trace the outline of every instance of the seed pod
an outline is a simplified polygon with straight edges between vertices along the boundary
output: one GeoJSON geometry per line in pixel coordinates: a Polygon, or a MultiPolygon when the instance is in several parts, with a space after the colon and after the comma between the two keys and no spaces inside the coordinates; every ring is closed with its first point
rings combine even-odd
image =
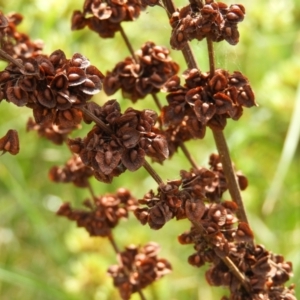
{"type": "Polygon", "coordinates": [[[19,143],[18,132],[15,130],[10,129],[6,134],[4,137],[0,138],[0,151],[3,151],[2,155],[3,154],[7,152],[8,152],[13,155],[15,155],[19,153],[19,143]]]}
{"type": "Polygon", "coordinates": [[[28,102],[28,96],[27,92],[22,89],[18,86],[12,86],[8,88],[6,92],[7,96],[7,99],[11,102],[20,107],[23,106],[25,106],[28,102]]]}

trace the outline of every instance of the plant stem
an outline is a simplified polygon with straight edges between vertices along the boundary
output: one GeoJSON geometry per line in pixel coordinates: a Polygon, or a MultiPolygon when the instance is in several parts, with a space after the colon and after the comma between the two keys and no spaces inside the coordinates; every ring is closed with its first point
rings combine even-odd
{"type": "Polygon", "coordinates": [[[116,243],[112,234],[112,232],[109,232],[111,233],[107,236],[114,250],[117,254],[121,254],[120,253],[119,249],[116,243]]]}
{"type": "Polygon", "coordinates": [[[183,142],[180,142],[180,147],[186,157],[194,169],[198,169],[198,165],[197,164],[191,155],[187,148],[183,142]]]}
{"type": "Polygon", "coordinates": [[[156,105],[160,112],[162,110],[162,106],[156,94],[154,93],[151,94],[154,101],[156,105]]]}
{"type": "Polygon", "coordinates": [[[143,165],[143,166],[152,177],[158,184],[164,184],[163,180],[161,178],[157,173],[145,159],[143,165]]]}
{"type": "MultiPolygon", "coordinates": [[[[214,138],[220,157],[228,186],[229,192],[231,196],[233,201],[238,205],[237,216],[239,220],[248,223],[247,215],[246,214],[243,203],[240,191],[238,184],[232,164],[229,151],[225,137],[222,130],[212,130],[214,138]]],[[[212,39],[207,38],[207,44],[209,59],[210,72],[210,76],[213,77],[215,70],[214,52],[212,39]]]]}
{"type": "Polygon", "coordinates": [[[219,256],[226,265],[233,275],[239,280],[242,285],[246,290],[246,291],[250,293],[250,289],[248,284],[247,279],[239,270],[233,262],[228,256],[222,257],[219,256]]]}
{"type": "MultiPolygon", "coordinates": [[[[182,51],[184,58],[188,66],[188,68],[192,69],[193,68],[197,68],[197,64],[193,53],[189,43],[187,41],[182,51]]],[[[169,18],[173,15],[172,14],[176,11],[176,8],[172,0],[163,0],[163,5],[166,11],[169,18]]]]}
{"type": "Polygon", "coordinates": [[[120,32],[123,39],[132,57],[135,61],[136,62],[137,62],[137,58],[136,57],[132,46],[126,34],[121,25],[120,26],[120,32]]]}
{"type": "Polygon", "coordinates": [[[12,63],[18,67],[18,68],[23,69],[23,64],[21,63],[16,59],[11,56],[7,53],[1,49],[0,50],[0,56],[4,58],[6,60],[12,63]]]}
{"type": "Polygon", "coordinates": [[[92,197],[94,202],[95,202],[96,198],[96,196],[92,187],[89,181],[88,183],[88,187],[87,187],[92,197]]]}
{"type": "Polygon", "coordinates": [[[220,130],[213,130],[213,134],[214,138],[220,157],[228,186],[229,192],[231,196],[233,201],[238,205],[237,216],[240,221],[248,223],[247,216],[244,207],[237,180],[233,169],[232,162],[230,156],[229,151],[223,132],[220,130]]]}
{"type": "MultiPolygon", "coordinates": [[[[183,142],[182,143],[181,141],[179,146],[188,160],[192,166],[193,168],[197,169],[198,167],[195,161],[186,147],[183,142]]],[[[155,103],[160,111],[162,110],[162,106],[156,94],[152,94],[153,100],[154,98],[155,103]]]]}
{"type": "Polygon", "coordinates": [[[107,133],[110,134],[112,134],[112,132],[110,128],[100,119],[87,109],[84,107],[79,107],[79,108],[83,113],[89,117],[102,129],[107,133]]]}
{"type": "Polygon", "coordinates": [[[209,59],[210,73],[210,77],[214,77],[213,76],[215,72],[215,65],[214,52],[213,43],[211,39],[212,38],[207,37],[206,40],[207,40],[207,44],[209,59]]]}

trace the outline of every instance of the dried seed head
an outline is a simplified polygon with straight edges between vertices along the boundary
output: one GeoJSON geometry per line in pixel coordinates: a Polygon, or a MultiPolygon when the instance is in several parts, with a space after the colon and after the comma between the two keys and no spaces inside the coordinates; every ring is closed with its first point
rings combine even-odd
{"type": "Polygon", "coordinates": [[[4,137],[0,138],[0,151],[3,151],[2,154],[8,152],[13,155],[15,155],[19,153],[19,140],[17,131],[15,130],[10,129],[6,134],[4,137]]]}

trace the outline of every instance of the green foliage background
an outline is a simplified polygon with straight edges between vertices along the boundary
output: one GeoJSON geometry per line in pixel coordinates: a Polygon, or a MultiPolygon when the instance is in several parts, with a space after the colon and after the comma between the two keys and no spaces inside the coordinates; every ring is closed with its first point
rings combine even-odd
{"type": "MultiPolygon", "coordinates": [[[[4,135],[9,128],[17,129],[20,137],[21,153],[15,157],[7,154],[0,157],[0,299],[45,300],[118,299],[118,295],[112,286],[111,279],[106,276],[106,269],[117,261],[111,247],[105,239],[91,239],[85,232],[64,219],[56,217],[55,212],[62,201],[70,201],[78,206],[88,196],[87,192],[69,185],[58,185],[49,181],[47,174],[50,166],[63,164],[68,158],[70,153],[65,146],[60,147],[38,138],[35,132],[26,132],[25,125],[31,113],[30,109],[19,108],[2,101],[0,108],[0,136],[4,135]]],[[[288,130],[300,85],[300,2],[296,0],[261,1],[257,0],[240,1],[247,9],[246,19],[239,25],[241,36],[240,42],[235,48],[222,43],[215,45],[217,66],[233,71],[240,70],[249,78],[256,93],[256,99],[260,106],[246,111],[239,122],[230,121],[225,131],[235,164],[249,179],[249,187],[243,194],[248,215],[258,243],[262,243],[273,252],[283,254],[294,266],[294,278],[290,281],[300,285],[300,150],[298,146],[294,155],[283,157],[288,161],[292,159],[287,173],[281,172],[278,183],[282,185],[271,214],[263,213],[262,208],[276,171],[288,130]]],[[[6,13],[13,11],[21,13],[26,17],[19,28],[33,39],[42,39],[45,44],[45,53],[49,54],[57,49],[62,49],[69,58],[76,51],[82,53],[104,73],[129,54],[119,34],[113,39],[99,39],[96,33],[85,30],[74,32],[70,31],[70,18],[73,10],[82,8],[83,1],[0,0],[0,8],[6,13]]],[[[219,299],[227,291],[222,288],[212,288],[207,285],[204,278],[205,268],[197,269],[187,264],[187,257],[193,252],[192,247],[178,245],[177,236],[190,227],[186,221],[170,221],[162,230],[152,231],[147,227],[142,227],[132,218],[115,231],[119,247],[133,243],[142,244],[151,240],[159,242],[162,247],[161,255],[171,261],[174,272],[146,290],[147,299],[219,299]]],[[[135,48],[139,48],[147,39],[164,46],[169,45],[170,27],[162,7],[147,8],[136,22],[124,24],[124,28],[135,48]]],[[[108,185],[92,181],[96,193],[112,192],[120,186],[129,188],[136,197],[141,197],[150,189],[156,189],[155,183],[142,169],[134,173],[127,172],[108,185]]],[[[191,141],[187,145],[199,163],[206,166],[209,153],[216,151],[210,131],[204,140],[191,141]]],[[[173,160],[165,162],[164,166],[154,166],[164,180],[177,178],[179,170],[190,167],[180,151],[173,160]]],[[[208,70],[206,42],[192,42],[195,55],[202,70],[208,70]]],[[[186,69],[181,53],[172,51],[172,57],[181,64],[181,72],[186,69]]],[[[137,103],[138,108],[155,108],[150,98],[137,103]]],[[[124,108],[132,105],[128,100],[123,100],[119,93],[114,96],[124,108]]],[[[100,104],[113,97],[106,97],[103,92],[94,99],[100,104]]],[[[81,131],[75,132],[74,136],[82,135],[89,129],[85,126],[81,131]]],[[[299,144],[299,137],[296,130],[292,138],[299,144]]],[[[181,6],[186,3],[182,1],[175,4],[181,6]]],[[[299,115],[295,122],[299,126],[299,115]]],[[[162,93],[160,101],[165,101],[162,93]]]]}

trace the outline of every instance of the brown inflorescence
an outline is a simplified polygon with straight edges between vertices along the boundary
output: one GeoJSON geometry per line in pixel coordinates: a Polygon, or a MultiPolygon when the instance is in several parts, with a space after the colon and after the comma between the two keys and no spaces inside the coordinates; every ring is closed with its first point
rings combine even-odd
{"type": "Polygon", "coordinates": [[[261,245],[255,245],[254,250],[243,242],[236,240],[231,242],[227,239],[223,247],[227,251],[220,254],[219,249],[222,243],[218,244],[216,249],[211,243],[212,240],[222,241],[216,232],[208,241],[207,236],[200,235],[196,233],[192,231],[185,233],[179,237],[180,242],[193,243],[194,247],[197,252],[190,256],[188,262],[197,268],[207,263],[211,264],[209,268],[206,272],[206,279],[209,284],[213,286],[221,286],[228,287],[230,291],[230,296],[221,299],[234,300],[248,300],[257,299],[274,300],[283,299],[296,300],[294,293],[294,287],[292,284],[288,289],[283,285],[292,277],[292,266],[291,262],[285,262],[282,256],[274,254],[267,250],[261,245]],[[246,289],[241,282],[224,262],[221,258],[224,253],[237,267],[239,271],[244,277],[244,283],[248,288],[246,289]]]}
{"type": "Polygon", "coordinates": [[[50,169],[49,174],[49,179],[55,182],[67,183],[71,182],[78,187],[88,187],[89,185],[88,179],[93,175],[93,170],[89,167],[85,166],[82,162],[80,157],[79,156],[74,154],[67,162],[63,167],[54,166],[50,169]]]}
{"type": "Polygon", "coordinates": [[[16,59],[18,58],[23,59],[37,56],[42,54],[43,46],[43,42],[40,40],[32,41],[27,34],[21,33],[17,30],[17,26],[22,22],[23,18],[22,14],[16,13],[10,13],[5,16],[0,10],[0,39],[1,49],[11,56],[16,59]]]}
{"type": "Polygon", "coordinates": [[[174,153],[182,141],[186,141],[193,138],[204,138],[207,126],[214,130],[222,130],[226,127],[227,117],[237,121],[241,116],[243,112],[243,107],[251,107],[256,105],[254,94],[247,78],[241,73],[236,71],[232,74],[222,69],[217,69],[213,75],[208,72],[202,72],[197,69],[190,69],[184,73],[185,84],[182,87],[179,76],[174,76],[165,84],[165,89],[169,92],[167,96],[168,106],[163,107],[161,118],[166,129],[166,133],[170,150],[170,155],[174,153]]]}
{"type": "Polygon", "coordinates": [[[175,11],[170,18],[170,23],[173,29],[170,41],[172,48],[179,50],[183,49],[187,41],[195,39],[200,41],[205,38],[209,38],[215,42],[219,42],[225,39],[229,44],[233,45],[237,44],[239,40],[238,23],[244,20],[245,8],[240,4],[233,4],[228,7],[225,3],[206,0],[204,5],[201,7],[193,5],[188,5],[179,10],[175,11]]]}
{"type": "Polygon", "coordinates": [[[120,106],[116,100],[110,100],[101,107],[94,104],[91,108],[96,114],[99,120],[106,126],[107,131],[98,125],[94,126],[84,139],[78,138],[68,140],[69,148],[75,153],[79,154],[84,164],[89,167],[93,168],[95,177],[99,180],[105,182],[111,182],[112,178],[121,174],[127,169],[133,172],[142,166],[147,155],[160,162],[168,157],[168,150],[167,143],[164,136],[154,126],[158,115],[153,110],[146,110],[140,111],[129,108],[122,114],[120,108],[120,106]]]}
{"type": "MultiPolygon", "coordinates": [[[[156,194],[152,190],[145,195],[143,199],[139,200],[139,203],[147,206],[137,208],[134,212],[139,221],[144,225],[147,224],[153,229],[159,229],[165,225],[169,220],[175,217],[178,219],[186,218],[193,219],[201,219],[209,206],[215,205],[220,205],[221,199],[224,192],[228,189],[221,163],[217,154],[212,154],[210,158],[210,169],[202,168],[179,172],[182,179],[178,180],[169,181],[165,184],[160,185],[156,194]]],[[[246,189],[246,178],[239,172],[236,173],[237,179],[242,178],[239,182],[242,182],[241,188],[246,189]]],[[[228,219],[234,223],[237,221],[233,214],[228,215],[228,219]]],[[[221,205],[230,205],[235,212],[237,206],[232,202],[221,205]]]]}
{"type": "Polygon", "coordinates": [[[78,125],[74,125],[74,127],[65,128],[61,128],[57,125],[53,124],[51,119],[47,120],[46,121],[39,124],[36,123],[33,119],[34,118],[29,118],[27,122],[26,127],[27,131],[36,131],[40,137],[43,137],[58,145],[62,145],[64,141],[65,141],[72,130],[77,128],[80,126],[78,125]]]}
{"type": "Polygon", "coordinates": [[[137,202],[131,195],[129,191],[121,187],[115,194],[109,194],[102,196],[96,197],[92,200],[85,200],[84,205],[88,208],[84,210],[72,208],[70,203],[65,203],[58,209],[57,215],[67,217],[68,219],[76,222],[78,227],[84,227],[91,236],[95,236],[108,237],[111,233],[111,229],[118,225],[120,218],[128,218],[128,212],[136,208],[137,202]]]}
{"type": "Polygon", "coordinates": [[[108,269],[108,273],[113,279],[114,286],[118,288],[120,295],[123,300],[129,300],[132,294],[141,290],[167,274],[171,272],[172,268],[169,262],[165,259],[156,257],[160,249],[159,245],[153,242],[151,242],[142,247],[138,247],[133,245],[126,247],[126,250],[120,253],[119,265],[113,265],[108,269]]]}
{"type": "Polygon", "coordinates": [[[10,130],[7,131],[6,135],[1,138],[0,139],[0,151],[2,151],[2,154],[8,152],[13,155],[15,155],[19,153],[19,141],[18,132],[15,130],[10,129],[10,130]]]}
{"type": "Polygon", "coordinates": [[[135,58],[131,57],[127,57],[124,61],[118,63],[112,71],[107,73],[103,83],[106,94],[110,95],[114,94],[117,90],[121,89],[123,97],[128,98],[134,102],[145,97],[150,94],[158,93],[160,90],[169,79],[178,72],[179,68],[178,64],[176,63],[170,58],[168,49],[164,47],[155,45],[153,42],[146,42],[135,54],[135,58]]]}
{"type": "Polygon", "coordinates": [[[58,125],[58,130],[64,130],[77,128],[82,119],[82,114],[79,108],[85,105],[88,100],[101,90],[103,76],[101,72],[89,62],[87,58],[78,53],[74,54],[71,59],[67,59],[63,51],[57,49],[48,58],[44,56],[39,56],[22,60],[18,59],[15,63],[10,63],[0,74],[0,101],[4,99],[9,102],[19,106],[26,106],[32,109],[34,118],[37,124],[41,124],[45,123],[58,125]]]}
{"type": "Polygon", "coordinates": [[[140,15],[140,11],[144,8],[145,3],[141,3],[145,1],[133,0],[85,0],[83,7],[83,12],[77,10],[73,12],[72,21],[72,30],[78,30],[82,29],[87,26],[90,29],[96,32],[103,38],[107,38],[114,37],[115,33],[120,30],[120,26],[121,22],[126,21],[132,21],[136,19],[140,15]]]}

